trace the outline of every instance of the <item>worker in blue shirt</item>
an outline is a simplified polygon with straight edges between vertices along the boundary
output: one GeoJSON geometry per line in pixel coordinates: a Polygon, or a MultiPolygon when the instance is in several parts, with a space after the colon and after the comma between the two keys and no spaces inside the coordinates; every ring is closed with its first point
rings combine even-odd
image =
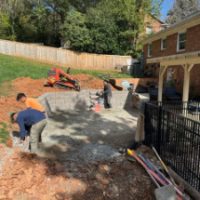
{"type": "Polygon", "coordinates": [[[11,116],[11,121],[12,123],[16,123],[19,125],[20,131],[20,137],[21,141],[27,140],[26,139],[29,134],[27,127],[30,127],[30,148],[31,152],[37,152],[37,151],[39,147],[39,143],[41,136],[42,133],[47,123],[46,118],[44,113],[33,109],[31,109],[30,108],[23,111],[16,113],[12,113],[11,116]]]}

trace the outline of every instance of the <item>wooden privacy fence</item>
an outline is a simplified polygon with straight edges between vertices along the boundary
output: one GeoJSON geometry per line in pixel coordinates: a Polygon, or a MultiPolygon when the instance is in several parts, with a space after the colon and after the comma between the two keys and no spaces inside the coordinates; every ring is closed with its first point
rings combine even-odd
{"type": "Polygon", "coordinates": [[[50,64],[60,65],[68,67],[88,69],[114,69],[121,66],[126,65],[130,65],[132,60],[131,56],[106,55],[99,54],[79,53],[73,51],[67,50],[60,48],[56,48],[44,46],[39,45],[16,42],[4,40],[0,40],[0,53],[3,54],[22,57],[32,59],[39,61],[46,62],[50,64]]]}

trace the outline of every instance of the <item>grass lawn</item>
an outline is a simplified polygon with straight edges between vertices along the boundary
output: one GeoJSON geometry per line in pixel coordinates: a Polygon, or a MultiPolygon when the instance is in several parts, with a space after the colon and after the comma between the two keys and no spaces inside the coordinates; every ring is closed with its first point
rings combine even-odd
{"type": "MultiPolygon", "coordinates": [[[[38,62],[33,61],[26,59],[15,57],[0,54],[0,84],[1,84],[6,81],[10,81],[15,79],[19,77],[30,77],[34,79],[38,79],[46,77],[47,75],[48,70],[50,69],[52,65],[45,64],[38,62]]],[[[99,77],[105,74],[109,74],[114,78],[126,78],[130,77],[129,75],[120,73],[121,72],[113,71],[107,71],[93,70],[73,69],[71,74],[88,74],[97,77],[99,77]]]]}
{"type": "Polygon", "coordinates": [[[7,125],[5,123],[1,122],[0,123],[0,143],[6,143],[6,142],[9,137],[9,135],[7,129],[7,125]]]}

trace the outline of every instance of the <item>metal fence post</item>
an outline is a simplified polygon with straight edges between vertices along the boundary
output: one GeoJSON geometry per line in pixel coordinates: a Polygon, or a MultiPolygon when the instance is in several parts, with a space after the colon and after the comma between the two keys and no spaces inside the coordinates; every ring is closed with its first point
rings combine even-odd
{"type": "Polygon", "coordinates": [[[156,147],[159,154],[160,154],[161,150],[161,140],[162,126],[162,105],[163,104],[159,103],[158,108],[158,123],[157,136],[156,147]]]}
{"type": "Polygon", "coordinates": [[[150,139],[148,139],[147,124],[147,120],[149,120],[147,109],[148,109],[147,104],[146,102],[144,105],[144,125],[145,139],[145,144],[148,145],[149,145],[148,143],[149,141],[148,140],[150,139]]]}

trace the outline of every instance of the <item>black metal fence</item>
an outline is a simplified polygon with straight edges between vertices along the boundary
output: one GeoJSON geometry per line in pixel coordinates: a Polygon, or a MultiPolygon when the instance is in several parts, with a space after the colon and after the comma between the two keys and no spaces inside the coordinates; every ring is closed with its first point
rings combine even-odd
{"type": "Polygon", "coordinates": [[[198,121],[200,121],[200,102],[194,101],[185,102],[177,101],[168,101],[166,102],[151,102],[154,104],[160,106],[165,109],[170,111],[176,114],[178,114],[191,119],[198,121]]]}
{"type": "Polygon", "coordinates": [[[154,103],[147,103],[145,106],[145,131],[146,135],[145,142],[148,145],[154,145],[157,149],[164,160],[169,165],[184,179],[191,185],[199,191],[200,191],[200,125],[199,121],[191,119],[186,116],[181,114],[185,110],[174,106],[174,110],[172,107],[168,107],[167,104],[163,105],[159,105],[154,103]]]}

